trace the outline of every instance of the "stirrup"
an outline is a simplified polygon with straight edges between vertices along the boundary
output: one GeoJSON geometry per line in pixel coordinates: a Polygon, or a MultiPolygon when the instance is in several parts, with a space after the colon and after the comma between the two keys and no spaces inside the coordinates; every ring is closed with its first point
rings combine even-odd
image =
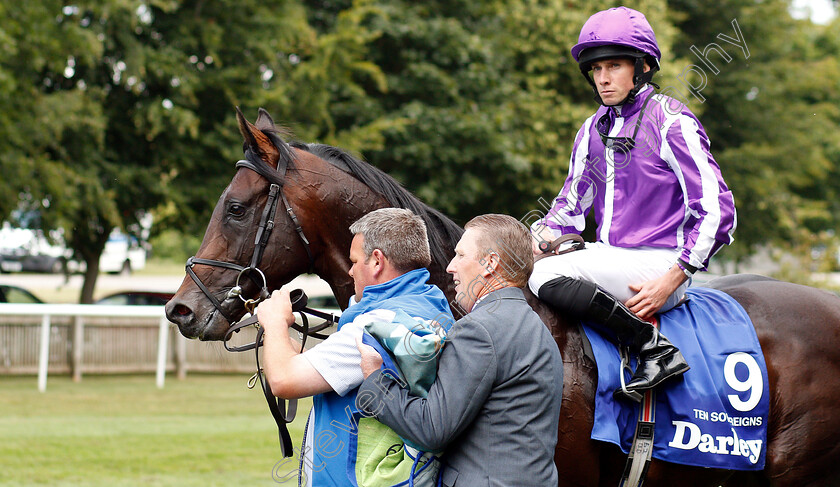
{"type": "Polygon", "coordinates": [[[631,378],[635,371],[631,368],[629,363],[630,355],[629,348],[622,345],[619,349],[621,357],[621,364],[619,376],[620,376],[620,388],[614,391],[614,396],[619,396],[630,400],[637,403],[641,403],[643,396],[641,393],[627,389],[624,371],[626,370],[630,372],[631,378]]]}

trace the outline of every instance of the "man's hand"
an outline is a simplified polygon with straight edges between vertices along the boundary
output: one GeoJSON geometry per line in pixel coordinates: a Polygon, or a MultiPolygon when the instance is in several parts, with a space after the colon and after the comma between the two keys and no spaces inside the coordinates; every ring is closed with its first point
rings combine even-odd
{"type": "Polygon", "coordinates": [[[289,326],[295,322],[291,304],[289,292],[284,289],[273,291],[270,298],[260,303],[256,309],[256,313],[261,327],[265,327],[266,331],[281,328],[287,331],[289,326]]]}
{"type": "Polygon", "coordinates": [[[362,342],[361,338],[356,338],[357,347],[361,355],[361,367],[364,378],[366,378],[373,373],[381,368],[383,361],[379,353],[372,347],[363,343],[362,342]]]}
{"type": "Polygon", "coordinates": [[[289,335],[288,328],[295,322],[288,291],[282,289],[273,292],[270,298],[259,305],[256,311],[260,324],[265,330],[263,345],[265,350],[262,355],[264,371],[272,392],[275,396],[285,399],[296,399],[334,390],[313,366],[297,349],[296,345],[289,335]]]}
{"type": "Polygon", "coordinates": [[[531,234],[532,238],[532,251],[535,256],[541,256],[545,253],[538,247],[543,242],[548,242],[549,244],[554,241],[556,237],[554,235],[553,231],[547,226],[542,226],[535,232],[532,230],[531,234]]]}
{"type": "Polygon", "coordinates": [[[668,272],[659,278],[638,284],[632,284],[628,287],[636,294],[625,303],[627,307],[637,315],[640,319],[647,320],[660,310],[667,300],[687,278],[681,269],[675,264],[668,272]]]}

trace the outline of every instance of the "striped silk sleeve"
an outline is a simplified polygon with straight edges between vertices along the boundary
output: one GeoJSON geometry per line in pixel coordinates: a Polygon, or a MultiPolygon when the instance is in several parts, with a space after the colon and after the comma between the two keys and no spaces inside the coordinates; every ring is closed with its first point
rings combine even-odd
{"type": "Polygon", "coordinates": [[[663,157],[671,166],[680,181],[686,205],[685,223],[682,234],[681,258],[691,265],[700,269],[705,269],[711,257],[723,246],[732,242],[736,223],[736,214],[733,196],[722,177],[720,169],[710,151],[710,142],[704,130],[697,119],[683,112],[677,116],[665,130],[662,152],[663,157]]]}

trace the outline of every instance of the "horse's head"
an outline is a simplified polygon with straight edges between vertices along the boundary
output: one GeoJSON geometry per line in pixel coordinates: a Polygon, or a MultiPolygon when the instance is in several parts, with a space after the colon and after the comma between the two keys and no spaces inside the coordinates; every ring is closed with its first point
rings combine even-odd
{"type": "Polygon", "coordinates": [[[237,108],[237,117],[244,142],[245,159],[236,164],[238,169],[217,203],[198,252],[187,263],[187,276],[175,295],[166,306],[167,317],[178,325],[183,335],[208,340],[221,340],[230,325],[244,315],[246,301],[264,297],[267,291],[278,288],[304,272],[316,272],[328,281],[341,302],[347,302],[352,292],[352,282],[346,272],[350,265],[346,250],[352,238],[347,226],[338,216],[349,209],[358,216],[376,206],[385,206],[384,201],[377,201],[363,185],[339,169],[307,151],[297,149],[284,142],[268,113],[261,109],[254,125],[248,122],[237,108]]]}

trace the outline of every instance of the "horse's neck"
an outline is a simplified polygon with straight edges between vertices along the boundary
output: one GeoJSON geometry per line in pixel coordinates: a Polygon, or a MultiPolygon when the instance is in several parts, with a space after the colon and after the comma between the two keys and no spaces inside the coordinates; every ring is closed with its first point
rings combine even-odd
{"type": "MultiPolygon", "coordinates": [[[[393,206],[386,197],[365,184],[356,176],[349,174],[350,168],[339,169],[334,165],[306,151],[297,150],[298,157],[305,162],[300,164],[302,177],[295,183],[301,188],[308,207],[318,209],[317,214],[330,216],[318,222],[310,222],[313,244],[317,243],[316,271],[331,287],[340,304],[344,307],[354,292],[353,280],[346,274],[350,267],[349,252],[352,237],[346,229],[359,218],[376,209],[393,206]],[[317,175],[318,184],[312,184],[312,179],[307,175],[311,172],[317,175]],[[342,229],[335,228],[336,221],[342,229]]],[[[454,281],[446,272],[448,261],[441,262],[442,258],[435,261],[429,268],[431,276],[430,283],[437,285],[443,291],[450,302],[455,299],[454,281]]],[[[444,231],[429,224],[428,232],[444,231]]],[[[449,248],[453,249],[458,241],[450,241],[449,248]]]]}
{"type": "Polygon", "coordinates": [[[356,179],[329,163],[305,151],[298,151],[300,157],[306,159],[306,163],[301,165],[301,174],[295,182],[300,194],[300,206],[305,207],[310,216],[305,223],[304,227],[312,246],[312,251],[315,257],[314,268],[316,274],[329,284],[340,306],[344,308],[354,294],[354,283],[348,272],[351,266],[349,252],[353,236],[349,231],[350,225],[366,214],[376,209],[389,206],[383,197],[375,193],[356,179]],[[318,184],[313,184],[310,172],[318,176],[318,184]]]}
{"type": "Polygon", "coordinates": [[[350,297],[354,295],[354,283],[348,272],[351,264],[347,256],[349,252],[349,242],[346,249],[341,246],[331,246],[323,255],[319,262],[316,263],[316,274],[328,284],[342,309],[349,303],[350,297]]]}

